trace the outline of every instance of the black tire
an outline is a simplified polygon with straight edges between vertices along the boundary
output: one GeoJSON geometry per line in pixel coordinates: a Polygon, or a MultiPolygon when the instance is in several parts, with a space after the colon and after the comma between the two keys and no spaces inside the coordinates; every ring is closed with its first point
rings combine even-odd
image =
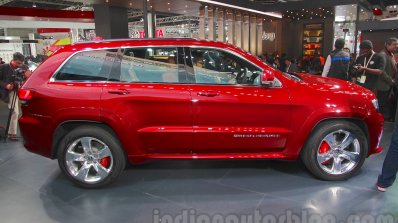
{"type": "MultiPolygon", "coordinates": [[[[314,129],[307,141],[305,145],[301,154],[301,159],[308,170],[316,177],[323,180],[332,181],[336,181],[348,179],[354,175],[359,171],[363,164],[367,156],[368,152],[368,142],[362,129],[352,122],[340,120],[335,120],[333,121],[327,121],[320,124],[314,129]],[[319,164],[318,159],[318,151],[325,137],[332,133],[337,132],[341,130],[351,133],[354,139],[356,138],[359,145],[359,155],[356,160],[358,160],[355,165],[352,165],[352,169],[348,168],[347,172],[338,174],[336,173],[329,173],[320,166],[324,163],[319,164]]],[[[322,167],[326,167],[331,164],[326,164],[322,167]]],[[[348,148],[352,148],[353,144],[349,144],[352,146],[348,148]]],[[[334,157],[332,161],[331,160],[333,166],[334,157]]],[[[345,160],[345,162],[350,162],[349,160],[345,160]]]]}
{"type": "MultiPolygon", "coordinates": [[[[126,157],[124,152],[117,138],[112,134],[106,130],[100,127],[94,126],[82,126],[74,129],[65,136],[60,142],[58,146],[57,156],[59,165],[63,173],[73,182],[79,186],[85,188],[99,188],[109,184],[113,182],[117,179],[124,169],[126,165],[126,157]],[[66,154],[70,146],[75,142],[85,137],[94,138],[93,142],[98,143],[94,140],[98,140],[106,145],[109,150],[111,154],[110,162],[108,171],[107,176],[100,180],[95,182],[87,182],[83,181],[72,175],[68,168],[66,160],[66,154]]],[[[90,169],[95,167],[88,167],[89,171],[94,171],[90,169]]],[[[92,160],[89,162],[93,162],[92,160]]]]}

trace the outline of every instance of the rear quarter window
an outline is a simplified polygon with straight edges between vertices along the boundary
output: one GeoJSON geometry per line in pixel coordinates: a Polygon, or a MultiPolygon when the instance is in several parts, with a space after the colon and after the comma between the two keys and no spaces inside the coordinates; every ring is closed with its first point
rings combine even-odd
{"type": "Polygon", "coordinates": [[[57,73],[54,78],[55,80],[70,81],[105,81],[107,80],[113,64],[117,55],[117,49],[113,50],[107,50],[87,51],[78,53],[71,57],[62,67],[57,73]]]}

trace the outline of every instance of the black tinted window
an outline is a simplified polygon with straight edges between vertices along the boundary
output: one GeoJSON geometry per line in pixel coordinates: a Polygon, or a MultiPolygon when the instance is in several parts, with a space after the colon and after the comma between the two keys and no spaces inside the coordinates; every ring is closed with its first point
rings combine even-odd
{"type": "Polygon", "coordinates": [[[115,60],[117,53],[117,49],[113,50],[102,50],[82,52],[78,53],[68,60],[56,75],[54,79],[58,80],[83,81],[103,81],[107,80],[113,64],[115,60]]]}
{"type": "Polygon", "coordinates": [[[245,60],[239,57],[227,52],[221,50],[197,48],[191,48],[191,56],[194,70],[195,74],[196,83],[221,84],[232,85],[236,84],[251,85],[260,85],[261,70],[252,64],[245,60]]]}
{"type": "Polygon", "coordinates": [[[124,50],[124,54],[121,61],[120,77],[120,81],[125,82],[140,82],[163,83],[178,83],[179,81],[177,48],[159,47],[145,47],[141,48],[129,48],[124,50]]]}

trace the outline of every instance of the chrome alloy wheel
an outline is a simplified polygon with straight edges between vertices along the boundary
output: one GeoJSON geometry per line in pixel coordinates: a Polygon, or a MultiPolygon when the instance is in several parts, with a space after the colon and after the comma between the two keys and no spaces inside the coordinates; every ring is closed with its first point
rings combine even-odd
{"type": "Polygon", "coordinates": [[[318,148],[317,153],[317,160],[320,167],[327,173],[333,175],[341,175],[347,173],[351,171],[357,166],[360,161],[361,155],[361,147],[359,142],[355,135],[350,132],[343,130],[337,130],[327,135],[321,142],[318,148]]]}
{"type": "Polygon", "coordinates": [[[89,183],[96,183],[106,178],[109,174],[112,169],[113,165],[113,157],[111,152],[109,148],[106,144],[99,140],[95,138],[91,137],[83,137],[74,141],[67,149],[65,156],[65,160],[68,172],[73,177],[78,180],[82,182],[89,183]]]}

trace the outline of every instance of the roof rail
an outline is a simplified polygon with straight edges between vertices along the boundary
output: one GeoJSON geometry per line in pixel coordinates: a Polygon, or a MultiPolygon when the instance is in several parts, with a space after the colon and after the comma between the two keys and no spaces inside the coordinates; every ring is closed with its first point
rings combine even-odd
{"type": "Polygon", "coordinates": [[[183,37],[179,38],[144,38],[136,39],[128,38],[112,39],[94,40],[89,41],[77,42],[72,44],[78,44],[95,43],[111,42],[128,41],[150,41],[148,40],[155,41],[173,40],[181,40],[179,39],[188,40],[198,40],[200,39],[186,37],[183,37]]]}

